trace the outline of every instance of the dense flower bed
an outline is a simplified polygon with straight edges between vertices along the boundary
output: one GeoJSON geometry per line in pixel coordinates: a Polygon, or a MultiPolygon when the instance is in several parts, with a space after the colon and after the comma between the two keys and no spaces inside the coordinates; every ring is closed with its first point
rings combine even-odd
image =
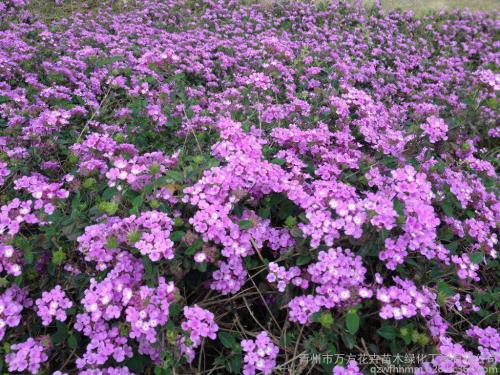
{"type": "Polygon", "coordinates": [[[371,368],[358,355],[385,354],[425,358],[412,364],[418,374],[485,374],[499,361],[497,232],[500,215],[497,166],[498,142],[499,48],[497,15],[457,13],[414,18],[410,13],[389,13],[343,4],[276,3],[247,5],[233,1],[147,1],[127,4],[118,14],[104,3],[97,9],[46,23],[27,10],[27,0],[8,0],[0,3],[0,345],[2,371],[51,374],[302,373],[358,374],[371,368]],[[306,362],[313,355],[337,356],[335,361],[306,362]]]}

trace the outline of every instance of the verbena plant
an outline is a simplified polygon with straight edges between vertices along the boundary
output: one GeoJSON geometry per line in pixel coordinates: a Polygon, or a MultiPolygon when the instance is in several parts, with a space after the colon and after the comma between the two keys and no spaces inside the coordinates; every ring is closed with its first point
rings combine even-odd
{"type": "Polygon", "coordinates": [[[228,1],[150,1],[122,4],[61,2],[43,10],[42,18],[26,0],[8,0],[0,3],[0,356],[2,371],[48,374],[257,374],[350,374],[386,372],[395,364],[420,374],[449,373],[472,374],[495,373],[499,357],[497,233],[500,213],[498,197],[498,94],[500,87],[497,14],[441,13],[416,19],[409,13],[368,10],[344,3],[260,3],[228,1]]]}

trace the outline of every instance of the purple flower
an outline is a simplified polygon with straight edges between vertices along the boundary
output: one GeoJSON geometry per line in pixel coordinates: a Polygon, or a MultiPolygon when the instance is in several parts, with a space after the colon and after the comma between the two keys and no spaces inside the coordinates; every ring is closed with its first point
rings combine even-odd
{"type": "Polygon", "coordinates": [[[27,371],[32,374],[38,374],[41,364],[48,360],[48,357],[46,353],[46,349],[43,344],[43,338],[34,339],[30,337],[24,342],[12,345],[11,348],[12,352],[5,356],[5,361],[7,362],[9,371],[13,372],[16,371],[20,372],[27,371]]]}
{"type": "Polygon", "coordinates": [[[35,301],[38,316],[42,319],[42,324],[45,326],[49,325],[54,319],[63,322],[67,319],[66,310],[74,305],[66,296],[60,285],[56,285],[56,287],[49,291],[43,292],[41,297],[35,301]]]}
{"type": "Polygon", "coordinates": [[[245,353],[244,360],[243,375],[253,375],[261,371],[264,374],[271,374],[276,364],[276,360],[279,350],[278,346],[274,345],[266,332],[261,332],[256,336],[255,340],[241,340],[241,347],[245,353]]]}

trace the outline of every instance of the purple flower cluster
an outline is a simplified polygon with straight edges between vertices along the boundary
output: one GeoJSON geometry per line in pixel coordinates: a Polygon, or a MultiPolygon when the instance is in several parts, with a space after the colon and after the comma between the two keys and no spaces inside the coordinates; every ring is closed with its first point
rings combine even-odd
{"type": "Polygon", "coordinates": [[[478,348],[480,354],[479,358],[484,361],[492,362],[493,361],[497,363],[500,362],[500,336],[498,332],[495,328],[491,327],[487,327],[483,329],[477,326],[473,326],[465,332],[468,336],[477,340],[479,345],[478,348]]]}
{"type": "Polygon", "coordinates": [[[485,371],[478,357],[471,352],[464,349],[462,345],[458,343],[455,343],[448,337],[441,338],[438,346],[439,354],[433,358],[432,362],[425,362],[420,369],[415,372],[419,375],[431,375],[438,373],[469,374],[485,374],[485,371]]]}
{"type": "Polygon", "coordinates": [[[14,181],[14,188],[17,190],[27,190],[35,200],[34,205],[34,209],[43,209],[44,212],[50,215],[54,212],[55,208],[54,204],[56,199],[67,199],[70,192],[62,188],[63,183],[49,183],[46,177],[39,174],[33,174],[29,176],[24,176],[14,181]]]}
{"type": "MultiPolygon", "coordinates": [[[[124,366],[125,367],[110,367],[95,369],[90,369],[82,371],[79,372],[80,375],[133,375],[134,373],[129,370],[128,367],[124,366]]],[[[55,372],[53,375],[64,375],[64,374],[55,372]]]]}
{"type": "Polygon", "coordinates": [[[269,272],[266,278],[270,283],[276,283],[277,288],[280,292],[284,292],[287,285],[291,284],[295,286],[299,287],[303,289],[307,289],[309,285],[309,281],[301,276],[302,272],[299,267],[291,267],[288,271],[285,267],[281,266],[274,262],[270,262],[268,266],[269,272]]]}
{"type": "Polygon", "coordinates": [[[73,305],[72,301],[68,299],[65,293],[62,289],[60,285],[56,285],[52,290],[43,292],[41,297],[35,301],[38,316],[42,319],[42,324],[45,326],[49,325],[54,319],[63,322],[67,319],[66,310],[72,307],[73,305]]]}
{"type": "Polygon", "coordinates": [[[441,316],[436,294],[426,288],[419,290],[411,280],[404,280],[398,277],[394,277],[395,285],[388,287],[381,287],[377,289],[376,296],[377,300],[382,304],[379,314],[382,319],[391,319],[400,320],[413,317],[418,314],[426,319],[428,327],[433,337],[437,337],[445,335],[448,328],[448,324],[441,316]]]}
{"type": "Polygon", "coordinates": [[[431,184],[424,173],[418,172],[411,166],[407,165],[406,167],[393,170],[390,178],[381,176],[377,170],[370,175],[369,183],[377,187],[384,195],[396,197],[404,207],[403,212],[405,220],[401,227],[404,233],[396,238],[386,238],[385,247],[379,254],[379,258],[386,263],[387,268],[394,270],[396,266],[403,263],[408,254],[408,249],[418,252],[428,259],[437,259],[446,264],[450,263],[448,251],[444,246],[437,241],[437,231],[440,221],[431,203],[435,196],[431,184]]]}
{"type": "Polygon", "coordinates": [[[133,144],[119,143],[108,134],[90,133],[82,143],[75,144],[71,147],[71,151],[78,157],[79,173],[84,176],[97,172],[99,176],[106,179],[108,186],[122,190],[125,186],[129,186],[135,190],[140,190],[151,181],[160,177],[177,162],[177,152],[171,158],[159,151],[140,155],[137,149],[133,144]]]}
{"type": "Polygon", "coordinates": [[[20,289],[17,285],[13,285],[0,295],[0,341],[4,338],[6,331],[8,327],[15,327],[19,325],[21,321],[21,314],[24,309],[31,307],[32,303],[31,299],[28,298],[28,292],[24,289],[20,289]]]}
{"type": "Polygon", "coordinates": [[[338,365],[333,368],[333,370],[332,374],[335,375],[361,375],[362,373],[359,368],[357,362],[353,360],[348,361],[346,368],[338,365]]]}
{"type": "Polygon", "coordinates": [[[173,248],[173,243],[169,237],[172,230],[173,221],[167,214],[157,211],[147,211],[138,216],[134,215],[123,219],[116,217],[107,217],[103,223],[85,227],[85,233],[77,239],[79,243],[79,249],[85,256],[85,260],[97,262],[98,269],[104,269],[114,262],[117,255],[121,253],[123,248],[127,245],[130,247],[138,249],[141,255],[147,256],[153,261],[158,261],[162,259],[171,259],[174,257],[173,248]]]}
{"type": "Polygon", "coordinates": [[[48,356],[46,353],[46,344],[44,345],[45,338],[39,338],[35,339],[30,337],[24,342],[12,345],[10,349],[13,351],[5,356],[5,360],[8,365],[9,371],[14,372],[14,371],[19,372],[27,371],[32,374],[38,374],[41,365],[48,360],[48,356]]]}
{"type": "Polygon", "coordinates": [[[233,257],[225,261],[219,261],[218,266],[218,270],[214,271],[212,275],[213,280],[210,285],[211,289],[215,290],[223,294],[232,294],[239,291],[246,281],[246,272],[241,258],[233,257]]]}
{"type": "Polygon", "coordinates": [[[15,249],[9,245],[4,245],[0,243],[0,272],[5,272],[10,275],[17,276],[21,275],[22,265],[22,256],[21,252],[15,249]]]}
{"type": "Polygon", "coordinates": [[[255,340],[242,340],[241,343],[242,350],[245,352],[244,359],[243,375],[253,375],[259,372],[261,372],[266,375],[271,374],[276,364],[276,360],[279,350],[278,346],[273,343],[266,332],[261,332],[256,336],[255,340]]]}
{"type": "Polygon", "coordinates": [[[421,128],[428,137],[429,137],[430,143],[435,143],[440,140],[444,141],[448,139],[446,135],[448,128],[444,120],[435,116],[430,116],[425,123],[421,125],[421,128]]]}
{"type": "Polygon", "coordinates": [[[289,302],[288,306],[290,309],[290,321],[299,321],[302,325],[310,322],[310,316],[314,313],[318,311],[323,307],[327,309],[342,307],[347,307],[355,305],[363,299],[371,298],[373,294],[372,288],[365,284],[365,276],[366,270],[362,264],[361,256],[356,256],[348,249],[339,248],[333,249],[329,249],[328,252],[320,251],[318,255],[318,262],[311,264],[307,269],[311,282],[315,287],[316,294],[296,297],[289,302]]]}
{"type": "Polygon", "coordinates": [[[455,264],[456,264],[458,269],[457,274],[460,279],[465,279],[469,278],[479,282],[479,277],[477,276],[477,272],[479,269],[479,265],[472,262],[468,255],[464,253],[459,256],[453,255],[450,260],[455,264]]]}
{"type": "Polygon", "coordinates": [[[218,326],[214,321],[214,314],[207,310],[200,308],[197,304],[191,307],[187,306],[184,307],[184,316],[185,320],[181,323],[181,328],[188,333],[189,345],[184,337],[181,340],[181,350],[186,356],[190,363],[194,358],[194,350],[202,344],[202,339],[209,338],[212,340],[216,339],[216,333],[218,330],[218,326]]]}
{"type": "MultiPolygon", "coordinates": [[[[212,147],[212,153],[217,157],[226,161],[227,165],[206,171],[203,176],[194,186],[184,189],[184,201],[200,208],[189,221],[205,241],[212,241],[223,246],[221,254],[228,258],[228,262],[220,262],[220,272],[214,275],[215,284],[220,278],[219,274],[228,273],[229,269],[236,271],[239,258],[251,255],[257,250],[266,245],[275,251],[285,250],[294,243],[287,230],[272,228],[269,220],[265,220],[259,217],[252,212],[244,212],[240,218],[231,215],[231,211],[238,202],[245,198],[256,198],[274,191],[283,191],[279,180],[284,174],[278,166],[263,160],[262,145],[266,142],[260,138],[260,133],[257,129],[248,135],[241,129],[241,125],[228,119],[223,119],[216,124],[222,139],[212,147]],[[242,220],[252,222],[250,229],[241,229],[239,224],[242,220]]],[[[214,286],[218,290],[224,290],[223,286],[214,286]]],[[[240,280],[245,274],[237,276],[240,280]]]]}
{"type": "MultiPolygon", "coordinates": [[[[140,239],[132,245],[139,250],[141,254],[147,256],[153,261],[158,261],[163,258],[166,259],[173,259],[174,255],[173,250],[173,243],[169,238],[173,222],[166,214],[155,211],[152,211],[143,213],[133,221],[132,229],[140,234],[140,239]]],[[[131,233],[129,229],[129,240],[130,242],[131,233]]]]}
{"type": "Polygon", "coordinates": [[[10,174],[10,172],[8,168],[8,164],[4,162],[0,161],[0,186],[2,186],[5,182],[6,177],[10,174]]]}
{"type": "Polygon", "coordinates": [[[111,357],[120,362],[133,354],[128,338],[136,340],[139,344],[139,351],[150,356],[156,360],[160,349],[152,346],[157,340],[157,329],[165,324],[168,320],[169,307],[174,299],[175,288],[172,282],[166,283],[164,278],[160,277],[156,289],[141,284],[143,273],[143,267],[141,261],[124,252],[117,256],[117,263],[103,281],[92,279],[89,288],[85,290],[82,302],[85,312],[77,315],[75,328],[90,338],[86,354],[77,361],[78,367],[83,368],[87,366],[102,365],[111,357]],[[109,324],[116,319],[124,318],[126,335],[122,335],[119,328],[109,324]],[[107,346],[100,345],[103,340],[107,342],[107,346]]]}
{"type": "Polygon", "coordinates": [[[447,306],[452,307],[450,308],[455,308],[457,311],[462,312],[462,311],[467,314],[471,312],[471,311],[476,312],[480,311],[480,307],[479,307],[472,302],[472,298],[470,294],[466,294],[462,302],[461,297],[462,296],[458,293],[447,299],[447,306]]]}

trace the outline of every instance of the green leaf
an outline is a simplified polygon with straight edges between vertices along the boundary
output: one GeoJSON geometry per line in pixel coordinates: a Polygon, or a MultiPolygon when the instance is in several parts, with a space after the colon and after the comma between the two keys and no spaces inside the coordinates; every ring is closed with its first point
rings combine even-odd
{"type": "Polygon", "coordinates": [[[65,341],[68,336],[68,329],[66,325],[58,321],[56,323],[57,328],[57,332],[52,335],[51,338],[52,342],[56,345],[61,343],[65,341]]]}
{"type": "MultiPolygon", "coordinates": [[[[261,264],[261,262],[253,257],[248,257],[248,256],[244,258],[244,263],[246,268],[249,269],[255,268],[261,264]]],[[[270,262],[266,259],[264,259],[264,262],[266,265],[270,262]]]]}
{"type": "Polygon", "coordinates": [[[184,176],[181,172],[172,170],[171,170],[164,173],[164,177],[166,178],[167,182],[181,182],[184,180],[184,176]]]}
{"type": "Polygon", "coordinates": [[[127,359],[122,363],[125,364],[132,371],[136,373],[144,373],[145,366],[148,361],[147,361],[145,356],[137,354],[136,354],[131,358],[127,359]]]}
{"type": "Polygon", "coordinates": [[[451,251],[454,252],[458,249],[459,243],[458,241],[455,241],[444,245],[445,247],[446,248],[451,251]]]}
{"type": "Polygon", "coordinates": [[[221,342],[223,346],[229,349],[237,349],[239,345],[237,342],[235,337],[231,334],[230,333],[222,331],[218,333],[218,337],[221,342]]]}
{"type": "Polygon", "coordinates": [[[443,280],[439,280],[437,283],[438,291],[442,293],[446,296],[451,296],[455,294],[455,293],[451,287],[445,282],[443,280]]]}
{"type": "Polygon", "coordinates": [[[199,239],[195,241],[193,245],[187,248],[185,252],[186,255],[190,256],[194,255],[197,250],[201,249],[201,248],[203,245],[203,240],[199,239]]]}
{"type": "Polygon", "coordinates": [[[270,216],[270,208],[266,207],[265,207],[258,209],[258,215],[263,218],[269,218],[270,216]]]}
{"type": "Polygon", "coordinates": [[[194,265],[194,269],[195,269],[201,272],[206,272],[207,268],[207,263],[197,263],[194,265]]]}
{"type": "Polygon", "coordinates": [[[182,309],[180,305],[177,303],[173,303],[169,305],[169,314],[170,318],[174,318],[180,313],[182,309]]]}
{"type": "Polygon", "coordinates": [[[332,314],[329,312],[324,312],[321,316],[319,320],[320,324],[324,327],[328,329],[333,325],[334,320],[332,314]]]}
{"type": "Polygon", "coordinates": [[[67,340],[67,343],[70,348],[73,349],[77,348],[78,344],[76,337],[74,335],[70,335],[67,340]]]}
{"type": "Polygon", "coordinates": [[[445,200],[441,203],[441,209],[442,207],[443,211],[446,215],[451,217],[455,215],[454,214],[453,207],[451,203],[445,200]]]}
{"type": "Polygon", "coordinates": [[[288,216],[285,221],[285,225],[290,228],[294,227],[297,223],[297,219],[293,216],[288,216]]]}
{"type": "Polygon", "coordinates": [[[103,193],[102,198],[107,201],[108,200],[109,200],[119,191],[115,188],[107,188],[103,193]]]}
{"type": "Polygon", "coordinates": [[[139,209],[143,203],[143,197],[142,195],[138,195],[138,196],[131,200],[132,207],[130,211],[131,214],[137,214],[139,213],[139,209]]]}
{"type": "Polygon", "coordinates": [[[32,265],[33,263],[34,257],[33,253],[29,247],[25,247],[24,249],[23,247],[24,259],[25,263],[28,265],[32,265]]]}
{"type": "Polygon", "coordinates": [[[476,264],[480,264],[483,260],[484,258],[484,254],[481,252],[475,252],[470,255],[470,257],[471,261],[476,264]]]}
{"type": "Polygon", "coordinates": [[[290,230],[290,234],[295,238],[304,238],[303,233],[301,229],[297,227],[295,227],[290,230]]]}
{"type": "Polygon", "coordinates": [[[271,163],[275,164],[280,165],[280,166],[285,164],[286,163],[286,159],[276,158],[271,160],[271,163]]]}
{"type": "Polygon", "coordinates": [[[301,255],[297,258],[296,263],[296,265],[301,266],[308,264],[311,260],[312,259],[310,255],[301,255]]]}
{"type": "Polygon", "coordinates": [[[185,233],[184,231],[175,231],[170,235],[170,239],[174,242],[179,242],[184,237],[185,233]]]}
{"type": "Polygon", "coordinates": [[[406,326],[401,328],[399,332],[400,335],[404,342],[408,345],[412,342],[413,330],[413,328],[409,325],[406,326]]]}
{"type": "Polygon", "coordinates": [[[154,370],[154,374],[157,375],[171,375],[172,373],[172,372],[171,368],[163,368],[159,366],[155,366],[154,370]]]}
{"type": "Polygon", "coordinates": [[[346,318],[346,327],[349,332],[353,335],[355,335],[359,328],[360,323],[360,319],[356,311],[350,310],[347,315],[346,318]]]}
{"type": "Polygon", "coordinates": [[[147,281],[148,280],[154,279],[155,275],[154,272],[154,268],[153,264],[149,258],[147,257],[143,257],[142,260],[143,260],[144,270],[144,277],[147,281]]]}
{"type": "Polygon", "coordinates": [[[241,372],[242,359],[241,356],[234,356],[227,362],[226,367],[230,373],[236,374],[240,374],[241,372]]]}
{"type": "Polygon", "coordinates": [[[52,263],[57,266],[57,265],[61,265],[65,261],[66,257],[66,255],[63,249],[61,248],[57,250],[52,252],[52,263]]]}
{"type": "Polygon", "coordinates": [[[404,216],[404,205],[399,199],[395,198],[393,201],[393,206],[395,210],[398,214],[400,216],[404,216]]]}
{"type": "Polygon", "coordinates": [[[378,335],[386,339],[391,340],[395,339],[397,337],[397,333],[398,333],[396,328],[390,325],[385,325],[383,326],[377,330],[378,335]]]}
{"type": "Polygon", "coordinates": [[[350,350],[354,347],[355,343],[355,339],[354,336],[346,332],[341,335],[341,337],[342,341],[346,347],[350,350]]]}
{"type": "Polygon", "coordinates": [[[245,230],[250,229],[254,226],[253,225],[252,221],[248,220],[241,220],[239,223],[239,228],[245,230]]]}
{"type": "Polygon", "coordinates": [[[448,226],[445,226],[440,229],[438,233],[439,239],[442,241],[449,241],[453,238],[454,234],[448,226]]]}

